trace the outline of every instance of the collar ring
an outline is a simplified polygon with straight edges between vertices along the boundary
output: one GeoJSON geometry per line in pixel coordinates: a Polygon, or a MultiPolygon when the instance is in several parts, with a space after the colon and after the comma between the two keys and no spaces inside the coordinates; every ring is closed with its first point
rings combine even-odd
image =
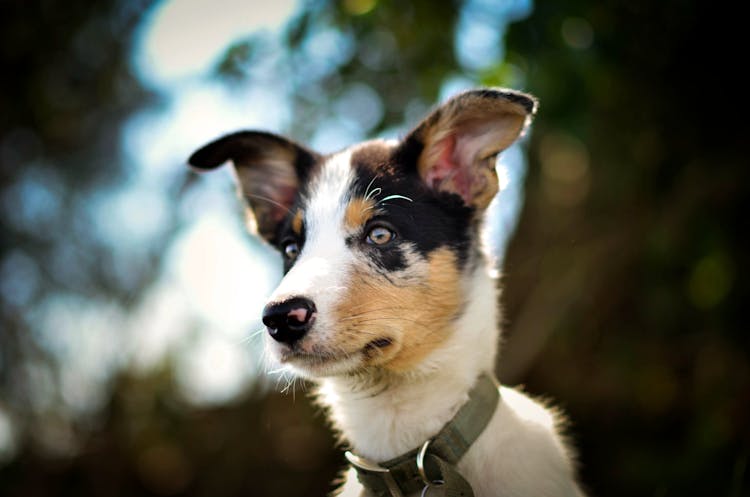
{"type": "Polygon", "coordinates": [[[428,439],[422,446],[418,452],[416,456],[416,463],[417,471],[422,481],[426,486],[425,488],[432,486],[438,486],[444,483],[440,480],[434,481],[429,479],[426,473],[424,465],[424,460],[432,440],[428,439]]]}

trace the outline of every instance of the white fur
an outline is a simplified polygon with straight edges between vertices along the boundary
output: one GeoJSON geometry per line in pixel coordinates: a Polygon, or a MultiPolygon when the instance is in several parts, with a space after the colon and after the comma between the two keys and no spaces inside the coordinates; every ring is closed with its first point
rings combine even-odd
{"type": "MultiPolygon", "coordinates": [[[[362,359],[356,355],[347,355],[320,370],[301,369],[301,373],[320,377],[319,401],[328,407],[334,424],[358,455],[376,461],[388,460],[420,446],[442,428],[468,398],[468,393],[481,372],[493,372],[499,339],[496,284],[480,261],[462,283],[467,303],[448,338],[408,373],[382,373],[341,374],[353,371],[362,359]]],[[[503,388],[499,405],[490,423],[459,463],[459,470],[472,485],[476,497],[519,496],[582,496],[574,478],[572,461],[557,431],[555,416],[541,405],[518,391],[503,388]]],[[[336,336],[330,332],[335,328],[327,313],[341,293],[353,255],[345,244],[341,223],[351,182],[350,153],[344,152],[329,159],[312,190],[314,194],[305,213],[307,240],[299,259],[274,293],[272,300],[280,301],[289,296],[304,295],[316,302],[318,314],[314,329],[299,345],[304,350],[336,350],[336,336]]],[[[352,472],[340,494],[349,497],[365,495],[352,472]]],[[[283,359],[284,347],[268,339],[273,354],[283,359]]]]}
{"type": "MultiPolygon", "coordinates": [[[[346,247],[340,219],[344,216],[346,201],[353,178],[350,165],[351,152],[345,151],[330,158],[324,165],[320,176],[311,189],[316,194],[310,198],[305,217],[307,239],[299,258],[270,297],[270,301],[281,301],[294,296],[306,296],[315,303],[318,310],[316,318],[316,331],[300,343],[301,350],[308,352],[330,347],[336,343],[331,331],[336,328],[330,321],[330,311],[341,293],[353,255],[346,247]]],[[[271,340],[265,341],[274,357],[284,356],[285,347],[271,340]]],[[[346,370],[356,363],[357,357],[333,366],[346,370]]],[[[305,374],[310,372],[297,369],[297,373],[305,374]]],[[[336,372],[330,370],[325,373],[336,372]]]]}
{"type": "MultiPolygon", "coordinates": [[[[374,396],[358,390],[357,382],[343,377],[322,379],[320,400],[329,407],[335,426],[340,429],[356,454],[375,461],[387,460],[420,446],[446,424],[465,401],[476,377],[483,371],[493,371],[498,335],[496,328],[496,295],[494,281],[483,268],[478,268],[467,288],[471,302],[445,347],[435,350],[413,377],[406,377],[386,391],[374,396]]],[[[488,426],[459,463],[459,470],[472,486],[475,497],[524,496],[583,496],[573,477],[573,463],[557,429],[555,416],[543,406],[518,391],[502,387],[500,404],[488,426]]],[[[347,497],[365,495],[356,479],[355,470],[350,470],[340,496],[347,497]]]]}

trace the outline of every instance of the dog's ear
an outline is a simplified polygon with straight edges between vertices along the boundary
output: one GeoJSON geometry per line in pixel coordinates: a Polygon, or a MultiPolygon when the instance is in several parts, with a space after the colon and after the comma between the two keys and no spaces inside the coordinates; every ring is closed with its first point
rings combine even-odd
{"type": "Polygon", "coordinates": [[[399,147],[400,161],[415,165],[419,174],[428,186],[436,190],[458,194],[467,205],[483,211],[498,191],[498,181],[495,169],[496,155],[512,144],[520,135],[536,111],[537,103],[533,96],[515,91],[495,88],[472,90],[459,94],[438,107],[419,124],[404,140],[399,147]]]}
{"type": "Polygon", "coordinates": [[[317,154],[287,139],[270,133],[251,131],[241,131],[220,138],[204,146],[192,154],[188,161],[191,166],[199,171],[213,169],[228,161],[233,163],[240,190],[249,207],[251,229],[274,244],[278,226],[289,211],[297,196],[300,185],[305,181],[312,166],[319,158],[317,154]]]}

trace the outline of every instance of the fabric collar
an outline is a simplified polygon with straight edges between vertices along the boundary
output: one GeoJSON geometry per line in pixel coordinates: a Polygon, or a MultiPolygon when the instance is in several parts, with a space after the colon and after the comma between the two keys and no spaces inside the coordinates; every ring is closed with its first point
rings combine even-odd
{"type": "Polygon", "coordinates": [[[369,492],[378,497],[402,497],[420,491],[424,494],[427,488],[439,486],[446,497],[473,497],[473,492],[469,484],[456,469],[457,464],[472,444],[484,430],[495,412],[500,396],[499,385],[494,376],[483,372],[469,394],[469,399],[439,433],[420,447],[396,458],[380,463],[375,463],[347,451],[345,455],[352,466],[356,469],[358,480],[369,492]]]}

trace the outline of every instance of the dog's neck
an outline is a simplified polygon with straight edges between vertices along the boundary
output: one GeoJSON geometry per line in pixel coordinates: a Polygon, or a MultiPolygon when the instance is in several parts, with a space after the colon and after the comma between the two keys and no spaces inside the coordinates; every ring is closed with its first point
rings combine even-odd
{"type": "Polygon", "coordinates": [[[320,380],[319,401],[328,407],[335,426],[342,434],[356,454],[375,461],[384,461],[398,456],[421,445],[441,429],[468,398],[468,394],[478,376],[484,371],[493,372],[498,340],[498,308],[495,280],[490,277],[483,266],[475,270],[466,286],[466,306],[447,341],[426,358],[418,371],[403,374],[386,372],[382,370],[364,372],[355,376],[338,376],[320,380]]]}

